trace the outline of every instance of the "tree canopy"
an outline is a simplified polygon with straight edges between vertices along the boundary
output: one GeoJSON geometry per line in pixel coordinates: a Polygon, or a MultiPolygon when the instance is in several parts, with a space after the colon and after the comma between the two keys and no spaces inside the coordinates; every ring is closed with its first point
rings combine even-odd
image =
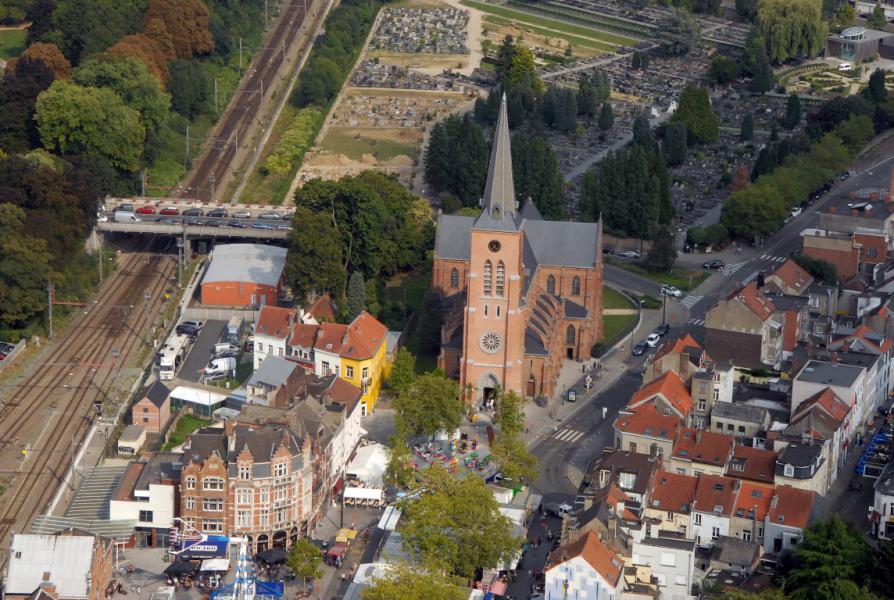
{"type": "Polygon", "coordinates": [[[371,585],[360,593],[363,600],[465,600],[468,596],[468,589],[456,585],[446,580],[443,574],[402,564],[398,564],[390,568],[385,576],[373,580],[371,585]]]}
{"type": "Polygon", "coordinates": [[[821,0],[761,0],[758,4],[756,19],[756,29],[763,39],[770,61],[780,63],[792,58],[803,57],[813,58],[822,52],[825,43],[827,28],[822,16],[821,0]]]}
{"type": "Polygon", "coordinates": [[[299,577],[304,581],[311,579],[317,579],[323,576],[323,571],[321,567],[322,557],[318,547],[306,539],[300,539],[292,544],[286,559],[287,566],[299,577]]]}
{"type": "Polygon", "coordinates": [[[677,109],[672,118],[672,122],[680,122],[686,126],[690,136],[698,142],[706,142],[715,141],[719,134],[719,122],[716,114],[712,108],[707,88],[689,84],[682,91],[677,109]]]}
{"type": "Polygon", "coordinates": [[[323,212],[316,212],[305,206],[296,206],[292,230],[289,235],[289,249],[285,268],[286,276],[298,302],[303,304],[311,297],[330,291],[337,297],[341,297],[346,281],[346,274],[339,232],[330,214],[323,212]]]}
{"type": "Polygon", "coordinates": [[[453,431],[458,428],[466,411],[466,407],[462,400],[458,383],[439,373],[426,373],[415,378],[410,384],[403,388],[393,403],[396,414],[397,431],[412,435],[434,436],[438,431],[453,431]]]}
{"type": "Polygon", "coordinates": [[[143,25],[143,16],[148,4],[147,0],[59,0],[52,16],[53,30],[45,35],[46,41],[52,41],[57,43],[65,56],[74,64],[78,64],[82,58],[105,50],[127,35],[139,32],[143,25]]]}
{"type": "Polygon", "coordinates": [[[477,207],[484,190],[488,165],[489,144],[485,138],[483,129],[470,118],[451,115],[434,126],[431,131],[424,158],[425,177],[427,184],[439,191],[448,192],[459,198],[464,206],[477,207]]]}
{"type": "Polygon", "coordinates": [[[560,220],[566,217],[564,187],[564,178],[559,169],[558,162],[554,151],[541,135],[521,131],[512,138],[512,153],[513,179],[517,196],[522,201],[531,198],[545,219],[560,220]]]}
{"type": "MultiPolygon", "coordinates": [[[[52,255],[49,251],[46,240],[34,237],[25,233],[25,210],[12,204],[2,203],[0,207],[0,308],[0,329],[19,328],[44,311],[46,306],[45,297],[45,286],[51,279],[51,265],[52,255]]],[[[3,190],[0,186],[0,196],[3,190]]]]}

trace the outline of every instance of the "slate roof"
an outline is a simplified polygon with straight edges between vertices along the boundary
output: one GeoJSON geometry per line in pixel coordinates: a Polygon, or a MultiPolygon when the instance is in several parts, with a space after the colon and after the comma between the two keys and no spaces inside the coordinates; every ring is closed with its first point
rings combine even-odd
{"type": "Polygon", "coordinates": [[[435,254],[440,258],[462,260],[469,261],[471,248],[471,231],[475,221],[475,217],[450,215],[438,215],[435,244],[435,254]]]}
{"type": "Polygon", "coordinates": [[[768,413],[766,409],[759,407],[740,403],[724,402],[716,402],[712,410],[711,419],[716,417],[760,424],[764,423],[768,413]]]}
{"type": "Polygon", "coordinates": [[[513,180],[512,160],[508,122],[507,100],[504,92],[501,100],[500,109],[494,132],[489,166],[483,200],[483,210],[475,223],[475,227],[481,229],[508,231],[516,230],[520,220],[516,218],[516,198],[513,180]]]}
{"type": "Polygon", "coordinates": [[[229,457],[230,462],[235,461],[239,454],[247,447],[255,464],[269,462],[275,452],[282,443],[286,443],[292,455],[300,454],[300,447],[294,436],[286,427],[269,425],[261,427],[236,426],[234,431],[235,441],[229,457]]]}
{"type": "Polygon", "coordinates": [[[784,447],[780,452],[776,463],[783,465],[788,464],[797,467],[806,467],[815,464],[816,460],[821,454],[822,450],[820,446],[792,443],[784,447]]]}
{"type": "Polygon", "coordinates": [[[147,391],[144,397],[148,399],[153,405],[159,408],[163,406],[163,405],[170,395],[170,391],[161,381],[157,380],[153,384],[147,391]]]}
{"type": "Polygon", "coordinates": [[[548,356],[549,354],[544,345],[539,334],[531,327],[527,327],[525,333],[525,355],[548,356]]]}
{"type": "Polygon", "coordinates": [[[845,387],[850,387],[858,378],[862,376],[863,369],[858,367],[822,361],[810,360],[796,377],[794,381],[800,381],[845,387]]]}
{"type": "Polygon", "coordinates": [[[203,428],[190,435],[188,441],[188,449],[184,449],[184,462],[191,460],[197,463],[201,463],[216,452],[221,458],[225,460],[227,455],[227,442],[225,432],[222,428],[203,428]]]}
{"type": "Polygon", "coordinates": [[[750,567],[758,559],[759,547],[758,543],[746,541],[738,538],[725,536],[721,536],[715,542],[712,551],[712,559],[727,564],[743,567],[750,567]]]}
{"type": "Polygon", "coordinates": [[[523,206],[520,214],[521,214],[522,219],[529,220],[544,220],[539,210],[536,206],[531,197],[529,196],[523,206]]]}
{"type": "Polygon", "coordinates": [[[581,557],[611,586],[615,587],[619,584],[623,569],[623,564],[616,554],[602,543],[593,531],[589,531],[574,542],[559,547],[550,554],[545,570],[547,571],[574,558],[581,557]]]}
{"type": "Polygon", "coordinates": [[[271,355],[264,358],[261,364],[248,380],[247,385],[254,386],[265,384],[274,387],[279,387],[283,385],[295,369],[301,368],[296,363],[287,360],[281,357],[271,355]]]}
{"type": "Polygon", "coordinates": [[[586,319],[590,312],[583,306],[566,298],[563,301],[565,317],[571,319],[586,319]]]}

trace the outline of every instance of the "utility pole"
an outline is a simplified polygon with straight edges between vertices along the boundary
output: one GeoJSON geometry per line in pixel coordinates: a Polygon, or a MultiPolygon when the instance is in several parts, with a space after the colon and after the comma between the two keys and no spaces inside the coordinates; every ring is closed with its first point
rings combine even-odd
{"type": "Polygon", "coordinates": [[[265,27],[265,31],[269,30],[268,15],[268,0],[264,0],[264,7],[265,27]]]}
{"type": "Polygon", "coordinates": [[[141,170],[141,199],[144,203],[146,198],[146,193],[147,173],[145,169],[141,170]]]}
{"type": "Polygon", "coordinates": [[[53,306],[54,286],[52,283],[48,283],[46,288],[48,295],[48,339],[53,337],[53,306]]]}
{"type": "Polygon", "coordinates": [[[148,345],[152,345],[151,336],[151,319],[150,308],[151,294],[147,289],[144,293],[144,296],[146,308],[146,339],[148,345]]]}
{"type": "MultiPolygon", "coordinates": [[[[178,287],[182,287],[182,273],[183,259],[184,239],[178,238],[176,241],[178,252],[178,287]]],[[[184,231],[184,238],[185,236],[185,229],[184,231]]]]}
{"type": "Polygon", "coordinates": [[[667,300],[667,296],[666,294],[662,294],[662,325],[666,324],[666,312],[667,300]]]}
{"type": "Polygon", "coordinates": [[[212,176],[209,176],[209,180],[211,187],[211,193],[210,202],[214,201],[215,188],[216,178],[214,175],[210,175],[212,176]]]}
{"type": "Polygon", "coordinates": [[[219,115],[218,102],[218,78],[214,78],[214,105],[215,115],[219,115]]]}
{"type": "Polygon", "coordinates": [[[243,52],[242,43],[242,39],[240,36],[239,41],[239,70],[241,74],[242,68],[242,60],[243,52]]]}
{"type": "Polygon", "coordinates": [[[100,242],[99,249],[99,282],[101,286],[103,282],[103,248],[100,242]]]}
{"type": "Polygon", "coordinates": [[[186,126],[185,154],[184,161],[184,167],[188,169],[189,151],[189,123],[187,123],[186,126]]]}

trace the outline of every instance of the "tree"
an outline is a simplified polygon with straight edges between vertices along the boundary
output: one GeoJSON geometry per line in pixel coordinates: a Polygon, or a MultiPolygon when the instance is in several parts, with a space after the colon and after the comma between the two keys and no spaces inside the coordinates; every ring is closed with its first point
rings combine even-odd
{"type": "MultiPolygon", "coordinates": [[[[452,115],[433,127],[425,153],[424,164],[426,182],[436,190],[449,192],[460,199],[464,206],[478,206],[484,191],[487,176],[489,145],[484,136],[483,129],[470,118],[452,115]]],[[[498,94],[492,93],[490,97],[499,98],[498,94]]]]}
{"type": "Polygon", "coordinates": [[[837,9],[835,20],[838,27],[844,29],[853,25],[856,14],[854,7],[848,2],[842,2],[837,9]]]}
{"type": "Polygon", "coordinates": [[[816,259],[800,253],[793,256],[794,261],[818,281],[833,286],[837,286],[839,282],[836,265],[821,259],[816,259]]]}
{"type": "Polygon", "coordinates": [[[667,273],[671,271],[677,256],[676,247],[672,230],[666,226],[659,226],[650,250],[646,257],[645,263],[648,269],[657,272],[663,272],[667,273]]]}
{"type": "Polygon", "coordinates": [[[780,63],[795,57],[815,57],[823,50],[827,28],[822,16],[821,4],[819,0],[761,0],[758,4],[756,20],[757,31],[763,37],[770,62],[780,63]]]}
{"type": "Polygon", "coordinates": [[[764,93],[774,88],[775,81],[767,53],[764,38],[757,33],[757,28],[753,28],[746,39],[745,60],[745,70],[751,75],[752,79],[749,85],[751,91],[759,93],[764,93]]]}
{"type": "Polygon", "coordinates": [[[565,219],[564,178],[559,168],[555,152],[541,135],[531,134],[521,131],[515,135],[512,141],[513,179],[517,196],[522,199],[531,198],[543,216],[548,219],[555,220],[565,219]]]}
{"type": "Polygon", "coordinates": [[[890,540],[884,540],[879,542],[874,552],[874,558],[877,568],[873,569],[870,574],[870,579],[872,587],[881,595],[890,598],[892,590],[894,590],[894,543],[890,540]]]}
{"type": "Polygon", "coordinates": [[[367,309],[367,298],[363,276],[360,271],[354,271],[351,275],[348,281],[347,292],[347,316],[349,321],[352,321],[367,309]]]}
{"type": "Polygon", "coordinates": [[[53,72],[54,79],[63,78],[67,78],[71,73],[71,65],[56,45],[52,43],[46,43],[38,42],[28,47],[18,58],[12,58],[7,62],[6,73],[8,77],[15,77],[17,74],[17,65],[20,60],[25,59],[40,60],[53,72]]]}
{"type": "Polygon", "coordinates": [[[851,153],[854,154],[870,139],[875,135],[875,129],[870,117],[863,115],[854,115],[836,127],[835,133],[842,141],[851,153]]]}
{"type": "Polygon", "coordinates": [[[105,50],[127,35],[139,32],[143,24],[143,13],[146,7],[145,0],[59,0],[52,16],[54,30],[58,32],[61,50],[73,64],[78,64],[83,57],[105,50]]]}
{"type": "Polygon", "coordinates": [[[426,492],[413,499],[400,502],[403,522],[402,532],[405,541],[420,557],[423,563],[430,568],[441,570],[471,579],[480,568],[492,568],[509,559],[521,547],[521,540],[513,536],[511,522],[500,513],[498,502],[480,477],[454,478],[440,467],[434,466],[424,472],[419,486],[426,492]]]}
{"type": "Polygon", "coordinates": [[[466,411],[466,407],[460,397],[460,390],[457,382],[438,373],[426,373],[418,377],[402,390],[394,402],[398,432],[416,436],[420,435],[433,436],[439,431],[452,432],[458,428],[466,411]]]}
{"type": "Polygon", "coordinates": [[[681,122],[669,123],[665,130],[664,145],[664,155],[669,166],[680,165],[686,161],[688,151],[687,144],[687,129],[685,124],[681,122]]]}
{"type": "Polygon", "coordinates": [[[286,561],[287,566],[291,569],[294,574],[302,579],[303,584],[306,585],[308,579],[313,580],[323,577],[323,571],[321,567],[322,557],[319,548],[308,540],[302,538],[294,542],[289,551],[286,561]]]}
{"type": "Polygon", "coordinates": [[[678,107],[672,118],[672,122],[680,122],[686,125],[688,132],[695,140],[700,142],[715,141],[719,134],[719,125],[717,115],[712,109],[708,92],[706,88],[689,84],[682,91],[678,107]]]}
{"type": "Polygon", "coordinates": [[[513,36],[508,35],[504,37],[497,54],[497,62],[495,71],[497,81],[501,83],[508,81],[516,51],[515,42],[513,36]]]}
{"type": "Polygon", "coordinates": [[[170,77],[168,59],[163,50],[156,40],[144,34],[140,33],[126,36],[122,38],[113,46],[107,49],[107,53],[124,58],[133,57],[145,64],[151,74],[164,86],[168,84],[170,77]]]}
{"type": "Polygon", "coordinates": [[[18,23],[24,20],[26,16],[27,4],[26,0],[0,0],[0,25],[9,25],[18,23]]]}
{"type": "Polygon", "coordinates": [[[647,116],[643,113],[638,113],[634,119],[632,127],[632,144],[642,148],[647,151],[652,151],[655,145],[655,141],[652,135],[651,126],[647,116]]]}
{"type": "Polygon", "coordinates": [[[886,76],[886,71],[877,68],[870,76],[868,86],[866,90],[866,94],[869,101],[877,105],[884,104],[887,99],[887,92],[885,84],[886,76]]]}
{"type": "Polygon", "coordinates": [[[107,89],[87,88],[59,79],[38,97],[36,105],[36,119],[44,146],[63,154],[97,154],[106,158],[116,167],[131,171],[138,170],[145,137],[145,130],[140,122],[140,116],[137,111],[125,105],[118,95],[107,89]]]}
{"type": "Polygon", "coordinates": [[[753,22],[754,18],[756,17],[757,11],[758,0],[736,0],[735,5],[736,11],[742,20],[748,22],[753,22]]]}
{"type": "Polygon", "coordinates": [[[694,47],[699,44],[700,38],[699,28],[695,20],[690,13],[680,9],[674,10],[658,24],[656,35],[663,52],[672,56],[681,56],[686,54],[694,47]]]}
{"type": "Polygon", "coordinates": [[[599,116],[598,125],[601,131],[606,131],[612,127],[614,123],[614,117],[611,104],[606,100],[602,105],[602,107],[599,116]]]}
{"type": "Polygon", "coordinates": [[[503,477],[516,483],[523,480],[532,481],[536,479],[538,474],[538,459],[528,451],[525,441],[520,435],[501,432],[497,434],[491,447],[491,451],[503,477]]]}
{"type": "Polygon", "coordinates": [[[870,16],[866,21],[867,27],[877,30],[884,30],[887,24],[887,20],[884,9],[883,9],[878,1],[877,1],[870,16]]]}
{"type": "Polygon", "coordinates": [[[415,357],[407,348],[402,346],[399,350],[395,359],[387,381],[388,386],[394,394],[398,394],[415,380],[415,357]]]}
{"type": "Polygon", "coordinates": [[[336,297],[341,297],[347,275],[344,267],[340,234],[330,215],[322,212],[314,212],[305,206],[297,205],[292,223],[292,230],[289,235],[289,248],[285,269],[287,278],[299,305],[304,305],[309,298],[325,292],[333,292],[336,297]]]}
{"type": "Polygon", "coordinates": [[[795,93],[791,93],[788,98],[786,104],[786,112],[783,121],[783,125],[785,128],[790,130],[795,128],[800,123],[801,117],[801,105],[799,96],[795,93]]]}
{"type": "Polygon", "coordinates": [[[214,47],[214,41],[209,28],[209,10],[201,0],[150,0],[145,16],[147,27],[147,34],[159,41],[162,46],[166,45],[162,39],[165,35],[169,36],[173,49],[173,55],[168,54],[169,58],[186,59],[211,52],[214,47]],[[149,34],[149,24],[154,21],[158,23],[155,34],[149,34]]]}
{"type": "MultiPolygon", "coordinates": [[[[592,118],[598,114],[599,108],[599,103],[597,100],[597,91],[589,77],[584,76],[578,81],[577,106],[579,115],[585,116],[592,118]]],[[[552,105],[549,109],[552,114],[552,121],[555,122],[555,96],[553,91],[551,98],[552,105]]],[[[544,112],[548,109],[544,106],[544,112]]],[[[551,86],[549,89],[554,90],[551,86]]]]}
{"type": "Polygon", "coordinates": [[[40,137],[34,117],[35,105],[38,96],[52,84],[54,78],[52,70],[42,61],[23,57],[15,65],[15,77],[7,77],[0,82],[0,148],[10,153],[24,152],[40,145],[40,137]]]}
{"type": "Polygon", "coordinates": [[[53,13],[56,8],[56,0],[34,0],[28,3],[26,14],[26,20],[32,24],[28,29],[26,44],[30,46],[43,38],[52,28],[52,17],[53,13]]]}
{"type": "Polygon", "coordinates": [[[206,72],[197,61],[187,60],[176,60],[170,62],[170,74],[171,108],[178,113],[189,119],[193,119],[201,113],[210,96],[209,84],[206,72]]]}
{"type": "Polygon", "coordinates": [[[397,564],[388,570],[387,574],[380,578],[374,578],[370,586],[361,592],[361,599],[366,600],[465,600],[468,596],[468,590],[449,582],[443,574],[402,564],[397,564]]]}
{"type": "Polygon", "coordinates": [[[738,62],[727,57],[719,54],[712,57],[708,75],[719,85],[726,85],[738,79],[740,75],[740,68],[738,62]]]}
{"type": "Polygon", "coordinates": [[[440,349],[441,341],[441,327],[443,323],[443,299],[439,291],[433,289],[429,289],[424,293],[422,310],[416,325],[416,334],[419,341],[421,351],[430,354],[434,354],[440,349]]]}
{"type": "Polygon", "coordinates": [[[123,100],[125,104],[139,112],[141,123],[146,131],[157,132],[167,118],[171,97],[162,90],[158,82],[149,71],[145,64],[135,58],[130,57],[126,58],[108,54],[99,54],[85,60],[75,71],[72,78],[78,84],[86,87],[107,88],[113,91],[123,100]]]}
{"type": "Polygon", "coordinates": [[[734,193],[748,186],[749,180],[748,170],[744,164],[740,164],[735,168],[731,184],[731,191],[734,193]]]}
{"type": "Polygon", "coordinates": [[[753,139],[754,133],[754,118],[751,112],[747,112],[743,118],[740,128],[740,133],[739,137],[741,141],[749,141],[753,139]]]}
{"type": "Polygon", "coordinates": [[[871,550],[860,532],[854,530],[837,516],[833,516],[815,523],[804,531],[804,538],[795,549],[795,566],[785,578],[784,591],[793,600],[829,600],[845,597],[833,593],[837,589],[841,589],[836,580],[847,580],[861,584],[869,573],[872,562],[871,550]]]}
{"type": "Polygon", "coordinates": [[[414,467],[415,463],[414,456],[407,441],[406,434],[402,433],[396,433],[389,437],[390,452],[389,453],[389,460],[384,474],[383,479],[386,484],[400,488],[405,488],[416,480],[416,472],[414,467]]]}
{"type": "MultiPolygon", "coordinates": [[[[576,94],[572,89],[562,88],[557,91],[558,99],[556,121],[555,125],[558,130],[564,133],[571,133],[577,129],[577,111],[576,94]]],[[[603,118],[600,113],[600,120],[603,118]]]]}
{"type": "Polygon", "coordinates": [[[495,407],[495,415],[494,424],[499,426],[501,433],[516,435],[523,433],[525,429],[524,399],[516,392],[511,390],[499,390],[496,396],[495,407]]]}
{"type": "Polygon", "coordinates": [[[536,93],[541,91],[542,84],[536,74],[536,68],[533,54],[527,47],[520,45],[515,45],[515,49],[508,75],[508,84],[513,87],[519,86],[522,82],[526,80],[530,81],[536,93]]]}
{"type": "MultiPolygon", "coordinates": [[[[45,286],[52,276],[51,262],[53,256],[49,251],[46,240],[27,235],[24,228],[26,213],[22,208],[8,203],[0,203],[0,307],[0,328],[5,329],[20,328],[32,321],[45,310],[45,286]]],[[[0,185],[0,196],[4,190],[0,185]]]]}
{"type": "Polygon", "coordinates": [[[721,221],[729,231],[738,236],[748,238],[768,236],[778,229],[786,217],[788,211],[778,191],[752,185],[730,196],[724,204],[721,217],[721,221]]]}

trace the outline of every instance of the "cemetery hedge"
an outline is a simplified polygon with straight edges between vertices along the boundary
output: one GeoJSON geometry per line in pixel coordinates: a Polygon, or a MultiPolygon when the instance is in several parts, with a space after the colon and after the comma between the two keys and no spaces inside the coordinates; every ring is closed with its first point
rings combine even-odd
{"type": "Polygon", "coordinates": [[[321,111],[315,107],[306,107],[299,110],[297,114],[289,124],[288,128],[277,142],[272,151],[265,161],[262,170],[265,174],[285,174],[292,170],[295,163],[299,162],[312,143],[324,116],[321,111]]]}

